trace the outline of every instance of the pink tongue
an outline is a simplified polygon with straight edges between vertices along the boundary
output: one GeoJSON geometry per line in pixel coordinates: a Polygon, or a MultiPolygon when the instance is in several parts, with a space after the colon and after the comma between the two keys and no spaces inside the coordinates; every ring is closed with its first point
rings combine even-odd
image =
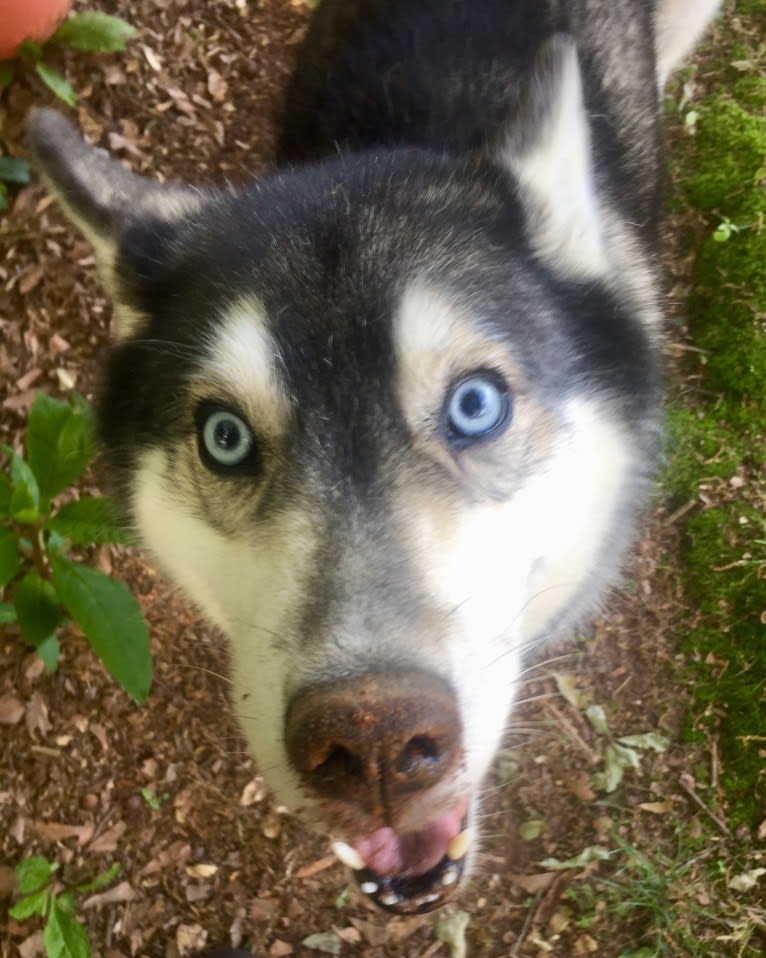
{"type": "Polygon", "coordinates": [[[383,877],[422,875],[435,867],[445,854],[447,845],[460,831],[461,823],[466,811],[466,803],[462,802],[451,811],[431,822],[419,831],[400,835],[388,826],[379,829],[371,835],[356,842],[354,846],[370,870],[383,877]]]}

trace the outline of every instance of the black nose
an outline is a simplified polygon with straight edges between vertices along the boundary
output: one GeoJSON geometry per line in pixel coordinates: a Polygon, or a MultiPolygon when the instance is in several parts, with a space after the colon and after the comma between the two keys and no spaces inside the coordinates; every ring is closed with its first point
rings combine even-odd
{"type": "Polygon", "coordinates": [[[428,672],[378,672],[309,686],[295,695],[288,708],[285,726],[286,745],[290,760],[306,785],[323,798],[338,799],[358,805],[372,814],[380,815],[382,809],[390,811],[397,801],[416,792],[432,788],[455,766],[461,753],[461,725],[454,695],[444,681],[428,672]]]}

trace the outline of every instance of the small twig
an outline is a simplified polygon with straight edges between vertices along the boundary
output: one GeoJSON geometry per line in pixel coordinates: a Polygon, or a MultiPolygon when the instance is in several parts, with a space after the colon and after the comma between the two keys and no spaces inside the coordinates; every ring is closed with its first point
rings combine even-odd
{"type": "Polygon", "coordinates": [[[678,780],[683,789],[689,796],[714,822],[727,837],[731,838],[732,834],[726,823],[707,806],[698,795],[693,786],[694,779],[687,773],[682,773],[678,780]]]}
{"type": "Polygon", "coordinates": [[[663,525],[667,527],[672,526],[688,512],[697,505],[697,499],[693,499],[688,501],[677,509],[668,517],[664,520],[663,525]]]}
{"type": "Polygon", "coordinates": [[[518,937],[509,954],[509,958],[518,958],[520,953],[520,949],[526,939],[534,915],[542,895],[542,890],[536,895],[534,900],[530,906],[518,937]]]}

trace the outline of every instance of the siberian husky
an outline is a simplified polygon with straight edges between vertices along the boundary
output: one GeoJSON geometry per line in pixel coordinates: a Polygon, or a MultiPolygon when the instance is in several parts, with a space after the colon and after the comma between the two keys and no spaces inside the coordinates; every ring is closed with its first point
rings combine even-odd
{"type": "Polygon", "coordinates": [[[146,546],[232,643],[235,708],[252,750],[279,798],[322,828],[369,898],[395,914],[429,911],[454,894],[470,863],[480,786],[500,742],[526,655],[591,614],[616,576],[642,507],[658,445],[660,315],[656,280],[661,142],[658,103],[664,81],[714,14],[717,0],[324,0],[315,13],[290,86],[276,173],[235,190],[147,183],[83,140],[60,114],[43,109],[30,122],[38,165],[75,223],[93,244],[120,323],[100,402],[100,431],[118,500],[146,546]]]}

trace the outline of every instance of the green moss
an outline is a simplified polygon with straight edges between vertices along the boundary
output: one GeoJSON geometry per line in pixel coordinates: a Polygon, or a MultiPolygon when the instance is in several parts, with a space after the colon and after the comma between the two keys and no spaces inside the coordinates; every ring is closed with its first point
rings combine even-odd
{"type": "Polygon", "coordinates": [[[700,483],[712,479],[728,480],[736,474],[745,457],[745,444],[742,438],[724,419],[716,417],[711,411],[699,411],[676,405],[668,411],[666,425],[666,457],[668,464],[662,487],[674,506],[679,506],[697,497],[700,483]]]}
{"type": "MultiPolygon", "coordinates": [[[[671,411],[669,435],[672,453],[667,482],[668,493],[682,504],[698,498],[699,509],[687,519],[683,552],[685,589],[697,612],[684,646],[693,665],[694,706],[688,729],[708,741],[714,736],[721,754],[721,778],[730,823],[757,823],[766,807],[766,767],[762,755],[766,721],[766,521],[766,254],[766,79],[764,68],[742,42],[727,49],[715,85],[720,92],[692,106],[698,115],[695,135],[684,139],[674,164],[680,189],[672,202],[695,208],[707,221],[706,235],[690,238],[698,246],[687,313],[690,333],[703,358],[693,373],[702,386],[696,400],[671,411]],[[717,242],[713,235],[721,223],[734,224],[725,242],[717,242]]],[[[766,0],[738,0],[736,11],[766,25],[766,0]]],[[[754,34],[751,28],[743,34],[748,44],[754,34]]]]}
{"type": "Polygon", "coordinates": [[[695,681],[696,718],[688,726],[713,730],[719,743],[722,763],[722,783],[731,804],[731,820],[756,824],[766,803],[766,766],[761,755],[762,744],[752,737],[764,735],[766,707],[766,646],[762,616],[766,607],[766,542],[764,518],[744,501],[702,511],[687,524],[685,556],[688,592],[700,611],[699,626],[691,631],[684,646],[696,665],[695,681]]]}

